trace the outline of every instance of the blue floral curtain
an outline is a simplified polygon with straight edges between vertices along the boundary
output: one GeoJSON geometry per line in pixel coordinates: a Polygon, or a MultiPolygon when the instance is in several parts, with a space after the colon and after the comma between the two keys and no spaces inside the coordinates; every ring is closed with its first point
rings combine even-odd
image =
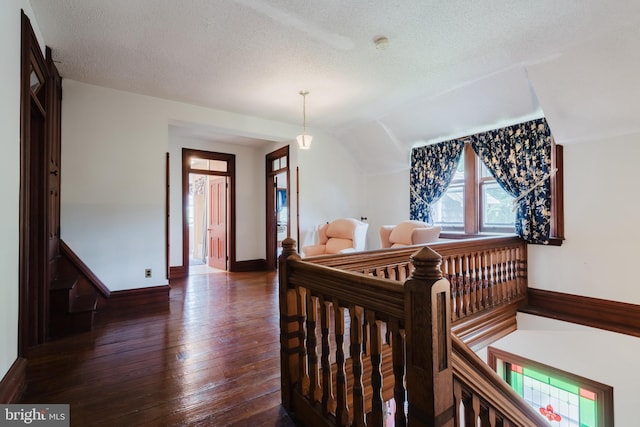
{"type": "Polygon", "coordinates": [[[462,141],[452,140],[422,147],[413,148],[411,155],[410,190],[410,219],[423,221],[431,224],[433,220],[431,205],[439,200],[451,182],[458,164],[464,145],[462,141]]]}
{"type": "Polygon", "coordinates": [[[504,190],[517,199],[515,227],[516,234],[531,243],[548,243],[550,226],[551,191],[550,187],[551,163],[551,136],[547,121],[543,118],[475,135],[470,137],[472,147],[504,190]]]}

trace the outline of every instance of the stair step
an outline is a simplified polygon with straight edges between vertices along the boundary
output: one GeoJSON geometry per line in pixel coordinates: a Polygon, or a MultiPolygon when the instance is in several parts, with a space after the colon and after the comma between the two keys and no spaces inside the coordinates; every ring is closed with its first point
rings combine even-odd
{"type": "Polygon", "coordinates": [[[97,292],[93,294],[87,294],[79,295],[72,299],[69,309],[69,313],[80,313],[84,312],[95,311],[97,306],[98,301],[98,297],[97,292]]]}

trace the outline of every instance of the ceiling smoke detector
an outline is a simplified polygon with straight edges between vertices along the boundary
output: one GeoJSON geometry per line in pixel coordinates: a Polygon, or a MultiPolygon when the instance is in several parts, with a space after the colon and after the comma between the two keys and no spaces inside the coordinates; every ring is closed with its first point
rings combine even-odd
{"type": "Polygon", "coordinates": [[[383,36],[379,36],[373,39],[376,49],[380,50],[384,50],[388,47],[389,41],[387,37],[383,36]]]}

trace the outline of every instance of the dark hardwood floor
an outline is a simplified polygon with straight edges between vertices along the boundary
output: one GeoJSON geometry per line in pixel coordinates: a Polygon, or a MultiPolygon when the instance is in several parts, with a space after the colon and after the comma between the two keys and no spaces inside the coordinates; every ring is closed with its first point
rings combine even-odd
{"type": "Polygon", "coordinates": [[[159,307],[141,307],[136,312],[101,316],[93,331],[53,341],[32,349],[29,354],[27,391],[22,403],[70,403],[71,426],[294,426],[280,404],[279,322],[276,273],[228,273],[220,272],[171,282],[170,303],[159,307]]]}

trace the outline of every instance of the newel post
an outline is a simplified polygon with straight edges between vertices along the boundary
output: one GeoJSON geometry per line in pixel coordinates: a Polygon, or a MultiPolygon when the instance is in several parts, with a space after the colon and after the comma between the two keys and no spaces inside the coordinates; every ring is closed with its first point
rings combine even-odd
{"type": "Polygon", "coordinates": [[[411,259],[415,269],[410,278],[406,280],[404,285],[406,340],[406,377],[408,404],[408,426],[454,426],[453,374],[451,364],[451,320],[450,283],[442,277],[440,266],[442,257],[427,246],[413,255],[411,259]]]}
{"type": "Polygon", "coordinates": [[[289,271],[288,264],[288,258],[301,259],[296,251],[296,240],[287,237],[282,243],[283,251],[278,260],[279,266],[279,299],[280,321],[280,347],[281,375],[281,394],[283,407],[288,410],[292,410],[292,402],[294,386],[299,381],[298,356],[301,344],[299,332],[299,316],[295,289],[289,287],[288,278],[289,271]]]}

